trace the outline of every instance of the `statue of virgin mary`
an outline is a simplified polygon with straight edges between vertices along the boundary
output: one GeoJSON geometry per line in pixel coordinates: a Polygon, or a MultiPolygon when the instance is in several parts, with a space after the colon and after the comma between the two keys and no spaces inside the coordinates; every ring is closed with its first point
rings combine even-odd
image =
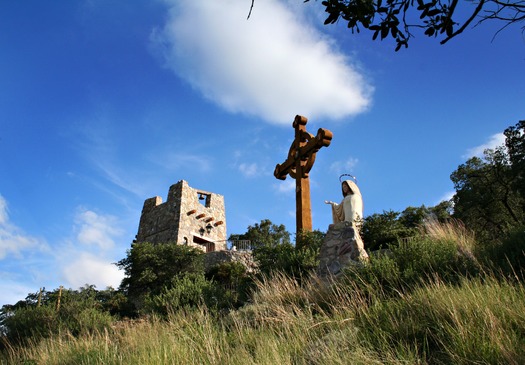
{"type": "Polygon", "coordinates": [[[326,204],[330,204],[332,208],[332,213],[333,223],[336,223],[346,221],[352,224],[353,226],[363,218],[363,202],[361,193],[356,183],[352,180],[344,180],[342,183],[342,189],[343,199],[340,204],[330,201],[325,201],[326,204]]]}
{"type": "Polygon", "coordinates": [[[342,189],[343,199],[340,204],[338,204],[332,201],[325,201],[326,204],[330,204],[332,208],[332,213],[333,223],[345,222],[349,222],[354,230],[355,238],[360,251],[364,251],[364,244],[360,236],[358,224],[360,223],[363,218],[363,201],[361,193],[356,183],[352,180],[344,180],[342,183],[342,189]]]}

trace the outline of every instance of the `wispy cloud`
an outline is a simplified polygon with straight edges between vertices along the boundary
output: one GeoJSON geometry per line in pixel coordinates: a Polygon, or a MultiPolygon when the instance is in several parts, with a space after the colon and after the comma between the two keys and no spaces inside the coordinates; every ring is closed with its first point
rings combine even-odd
{"type": "Polygon", "coordinates": [[[116,217],[105,215],[100,215],[92,211],[80,208],[75,220],[78,232],[76,239],[80,244],[88,246],[96,246],[104,250],[112,249],[115,245],[113,238],[122,235],[123,231],[118,227],[116,217]]]}
{"type": "Polygon", "coordinates": [[[0,261],[11,255],[19,259],[23,257],[24,252],[35,250],[46,250],[47,244],[42,240],[27,234],[14,224],[10,222],[8,211],[8,205],[6,200],[0,194],[0,261]]]}
{"type": "Polygon", "coordinates": [[[8,216],[7,207],[7,203],[5,199],[0,195],[0,224],[4,224],[7,222],[8,216]]]}
{"type": "MultiPolygon", "coordinates": [[[[130,168],[129,165],[124,163],[125,159],[119,158],[119,154],[126,153],[121,150],[119,152],[119,145],[116,141],[116,132],[112,130],[112,123],[110,118],[105,116],[102,111],[101,115],[96,115],[84,121],[79,122],[79,126],[75,131],[75,147],[99,174],[103,183],[96,178],[92,177],[83,177],[79,176],[73,171],[68,172],[68,176],[75,178],[84,178],[101,190],[107,193],[123,203],[124,205],[128,205],[127,198],[122,192],[126,192],[134,195],[140,197],[144,196],[146,182],[144,177],[149,175],[134,168],[130,168]],[[140,180],[136,176],[141,176],[140,180]]],[[[130,159],[129,154],[125,158],[130,159]]]]}
{"type": "Polygon", "coordinates": [[[273,185],[275,189],[278,193],[287,193],[294,192],[296,187],[296,183],[295,179],[292,179],[288,177],[285,181],[281,181],[273,185]]]}
{"type": "Polygon", "coordinates": [[[170,7],[168,20],[164,27],[153,32],[151,37],[154,51],[161,55],[166,66],[198,90],[207,98],[230,112],[254,115],[273,123],[288,124],[293,116],[299,113],[315,119],[322,118],[338,119],[365,111],[369,105],[372,88],[348,58],[336,50],[331,40],[324,36],[284,2],[275,0],[257,1],[257,10],[250,19],[246,20],[250,2],[238,0],[213,1],[205,0],[179,1],[179,0],[166,1],[170,7]]]}
{"type": "Polygon", "coordinates": [[[35,292],[39,288],[24,285],[19,283],[16,278],[11,277],[0,271],[0,305],[7,304],[14,304],[27,296],[27,294],[35,292]]]}
{"type": "Polygon", "coordinates": [[[244,176],[249,178],[258,176],[260,171],[260,169],[257,164],[258,163],[240,163],[238,167],[239,170],[244,176]]]}
{"type": "Polygon", "coordinates": [[[179,170],[182,168],[186,168],[190,169],[194,171],[205,172],[209,171],[211,168],[211,162],[209,157],[202,155],[186,153],[168,153],[163,156],[162,160],[157,160],[156,163],[168,170],[179,170]]]}
{"type": "Polygon", "coordinates": [[[125,233],[118,218],[111,215],[98,213],[81,207],[77,207],[70,231],[65,229],[64,238],[56,243],[52,249],[42,240],[25,233],[9,219],[6,200],[0,195],[0,260],[7,259],[0,272],[0,304],[13,303],[42,286],[54,286],[63,285],[67,287],[77,288],[86,284],[93,284],[100,288],[108,286],[118,287],[124,275],[113,263],[121,258],[123,250],[118,247],[117,242],[122,239],[125,233]],[[9,295],[2,294],[3,290],[17,290],[9,295]]]}
{"type": "Polygon", "coordinates": [[[331,164],[329,168],[330,171],[334,173],[339,174],[348,173],[352,171],[358,163],[358,159],[356,158],[350,157],[345,160],[336,161],[331,164]]]}
{"type": "Polygon", "coordinates": [[[69,264],[64,267],[62,272],[65,280],[70,287],[77,288],[87,284],[92,284],[100,288],[104,288],[110,286],[115,288],[119,286],[121,281],[123,278],[123,273],[110,261],[106,258],[99,256],[89,252],[78,252],[69,264]]]}
{"type": "Polygon", "coordinates": [[[487,149],[493,149],[500,146],[504,145],[505,141],[505,137],[503,133],[500,133],[492,135],[487,142],[479,146],[468,149],[466,153],[461,157],[467,159],[473,157],[483,157],[483,152],[487,149]]]}
{"type": "Polygon", "coordinates": [[[93,284],[99,287],[118,286],[124,275],[113,263],[116,259],[113,257],[116,245],[116,241],[124,235],[124,230],[120,228],[120,223],[115,216],[97,213],[79,206],[76,213],[73,230],[74,238],[65,241],[56,257],[57,264],[61,269],[63,279],[68,286],[77,287],[87,284],[93,284]]]}
{"type": "Polygon", "coordinates": [[[50,252],[48,244],[42,239],[29,235],[14,223],[10,221],[8,203],[4,197],[0,195],[0,261],[2,263],[0,266],[0,305],[8,303],[15,303],[19,300],[24,298],[28,293],[33,291],[39,285],[28,285],[27,280],[30,275],[30,266],[35,257],[41,257],[46,255],[50,252]]]}

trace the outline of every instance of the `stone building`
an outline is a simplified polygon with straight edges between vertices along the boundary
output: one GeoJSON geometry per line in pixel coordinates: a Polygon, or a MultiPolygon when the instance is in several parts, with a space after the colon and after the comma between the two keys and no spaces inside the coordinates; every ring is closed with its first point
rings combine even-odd
{"type": "Polygon", "coordinates": [[[143,242],[160,243],[173,242],[197,247],[206,252],[226,250],[226,222],[224,202],[223,196],[190,187],[186,181],[182,180],[170,187],[166,203],[162,203],[162,198],[158,196],[145,200],[140,220],[138,232],[135,242],[143,242]]]}

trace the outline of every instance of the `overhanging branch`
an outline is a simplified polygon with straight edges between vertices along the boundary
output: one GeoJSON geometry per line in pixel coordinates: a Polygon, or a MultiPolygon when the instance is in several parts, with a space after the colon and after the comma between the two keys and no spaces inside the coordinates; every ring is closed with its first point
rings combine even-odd
{"type": "Polygon", "coordinates": [[[482,9],[486,1],[484,0],[480,0],[476,8],[469,19],[457,30],[454,32],[449,36],[439,43],[444,44],[454,37],[462,33],[466,28],[476,17],[482,9]]]}

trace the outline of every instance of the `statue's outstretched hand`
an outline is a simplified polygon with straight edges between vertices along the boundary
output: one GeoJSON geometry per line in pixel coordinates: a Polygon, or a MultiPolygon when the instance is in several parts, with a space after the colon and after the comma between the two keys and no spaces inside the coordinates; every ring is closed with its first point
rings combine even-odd
{"type": "Polygon", "coordinates": [[[331,201],[325,200],[325,204],[329,204],[332,205],[337,204],[335,202],[331,201]]]}

